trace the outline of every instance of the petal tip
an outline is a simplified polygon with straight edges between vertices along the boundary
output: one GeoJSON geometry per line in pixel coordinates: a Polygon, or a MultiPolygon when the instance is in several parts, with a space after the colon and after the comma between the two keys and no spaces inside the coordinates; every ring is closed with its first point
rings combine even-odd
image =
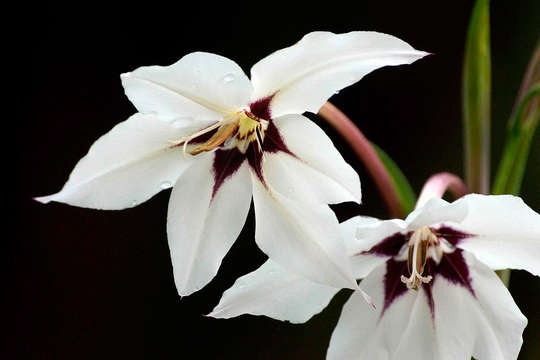
{"type": "Polygon", "coordinates": [[[362,290],[363,289],[358,288],[362,295],[364,299],[367,303],[369,305],[374,309],[376,309],[377,308],[372,299],[367,293],[362,290]]]}
{"type": "Polygon", "coordinates": [[[206,314],[202,314],[203,317],[214,318],[219,319],[217,318],[222,318],[219,315],[219,308],[218,310],[216,306],[210,313],[206,314]]]}
{"type": "Polygon", "coordinates": [[[46,204],[54,200],[53,195],[48,195],[50,196],[34,197],[32,199],[39,202],[43,204],[46,204]]]}

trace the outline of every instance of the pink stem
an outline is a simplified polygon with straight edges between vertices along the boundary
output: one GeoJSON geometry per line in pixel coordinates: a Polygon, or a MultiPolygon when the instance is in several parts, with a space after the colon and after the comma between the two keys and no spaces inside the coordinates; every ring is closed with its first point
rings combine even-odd
{"type": "Polygon", "coordinates": [[[400,217],[404,216],[399,205],[399,199],[390,176],[388,172],[369,141],[352,121],[342,112],[330,102],[326,102],[319,111],[319,115],[329,123],[348,143],[365,166],[375,182],[387,206],[392,217],[400,217]]]}
{"type": "Polygon", "coordinates": [[[468,193],[468,189],[462,180],[456,175],[447,172],[443,172],[432,175],[424,185],[417,201],[416,208],[422,207],[430,199],[436,197],[441,199],[446,191],[450,191],[456,199],[461,197],[468,193]]]}

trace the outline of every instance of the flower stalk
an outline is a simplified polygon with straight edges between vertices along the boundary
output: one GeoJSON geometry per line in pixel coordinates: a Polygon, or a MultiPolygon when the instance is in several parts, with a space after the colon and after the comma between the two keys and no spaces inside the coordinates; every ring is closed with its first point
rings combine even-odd
{"type": "Polygon", "coordinates": [[[326,102],[320,109],[318,114],[325,120],[343,137],[363,163],[376,184],[392,217],[403,217],[399,203],[399,198],[389,173],[370,142],[352,121],[340,110],[330,102],[326,102]]]}
{"type": "Polygon", "coordinates": [[[447,172],[443,172],[432,175],[426,182],[423,187],[417,202],[416,207],[417,208],[424,206],[431,198],[441,198],[447,190],[457,199],[469,193],[467,187],[459,177],[453,174],[447,172]]]}

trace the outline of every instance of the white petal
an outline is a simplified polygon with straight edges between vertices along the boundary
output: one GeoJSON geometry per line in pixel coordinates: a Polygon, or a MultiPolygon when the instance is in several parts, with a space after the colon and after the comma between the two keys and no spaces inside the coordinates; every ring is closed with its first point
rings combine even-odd
{"type": "Polygon", "coordinates": [[[361,190],[359,176],[350,165],[346,163],[329,138],[317,125],[307,118],[301,115],[287,115],[273,120],[288,148],[295,156],[284,152],[270,153],[265,153],[264,175],[267,180],[277,191],[286,196],[299,201],[330,204],[351,201],[361,203],[361,190]]]}
{"type": "Polygon", "coordinates": [[[385,264],[376,268],[359,286],[370,294],[376,306],[376,310],[367,305],[362,299],[361,294],[355,292],[344,306],[337,325],[332,335],[326,359],[367,359],[371,360],[394,359],[435,359],[435,345],[431,315],[426,296],[423,291],[408,291],[394,300],[394,301],[381,318],[384,301],[384,290],[383,281],[386,270],[385,264]]]}
{"type": "Polygon", "coordinates": [[[222,56],[201,52],[195,52],[185,56],[175,63],[169,66],[155,66],[141,67],[132,72],[121,75],[126,94],[139,111],[144,113],[155,112],[161,119],[168,120],[179,118],[184,120],[195,119],[201,121],[215,121],[220,119],[223,113],[240,109],[248,104],[252,91],[251,83],[242,70],[236,63],[222,56]]]}
{"type": "Polygon", "coordinates": [[[458,246],[475,254],[478,259],[493,269],[500,269],[509,268],[526,270],[536,275],[540,275],[540,215],[530,208],[518,197],[508,195],[490,196],[471,194],[454,202],[454,206],[465,206],[468,210],[466,218],[462,221],[453,225],[457,229],[477,236],[463,239],[458,246]]]}
{"type": "Polygon", "coordinates": [[[356,238],[356,234],[359,227],[374,224],[380,221],[376,218],[364,216],[355,216],[339,224],[340,232],[347,248],[348,249],[348,253],[353,254],[357,251],[357,247],[358,241],[356,238]]]}
{"type": "Polygon", "coordinates": [[[366,277],[373,269],[387,260],[385,257],[368,254],[361,254],[361,253],[365,247],[361,239],[357,239],[356,234],[359,227],[370,225],[380,222],[380,220],[371,217],[357,216],[339,224],[341,234],[347,248],[347,251],[350,257],[354,276],[358,279],[366,277]]]}
{"type": "Polygon", "coordinates": [[[313,281],[323,284],[340,288],[344,287],[356,289],[357,285],[353,276],[343,241],[340,236],[337,219],[332,211],[325,205],[300,203],[287,198],[260,183],[253,174],[253,194],[256,218],[256,241],[260,248],[274,261],[289,271],[300,274],[313,281]]]}
{"type": "Polygon", "coordinates": [[[72,172],[67,182],[59,193],[35,199],[41,202],[57,201],[77,206],[100,209],[121,209],[134,206],[145,201],[163,189],[172,186],[183,171],[191,164],[191,160],[183,157],[181,147],[171,147],[169,141],[178,139],[185,135],[186,128],[178,128],[148,115],[136,114],[127,120],[117,125],[110,131],[95,142],[91,147],[87,155],[80,160],[72,172]]]}
{"type": "Polygon", "coordinates": [[[349,244],[349,251],[353,254],[357,254],[361,252],[370,250],[371,248],[387,238],[397,233],[407,233],[407,228],[406,224],[403,220],[397,219],[393,219],[389,220],[368,221],[359,223],[356,233],[356,241],[349,244]]]}
{"type": "Polygon", "coordinates": [[[415,50],[405,42],[390,35],[374,32],[353,32],[342,34],[335,34],[328,32],[313,32],[306,35],[295,45],[275,52],[255,64],[251,70],[251,78],[255,89],[253,100],[275,94],[270,106],[273,117],[295,113],[300,114],[306,111],[316,113],[329,97],[337,91],[358,81],[365,75],[378,68],[389,65],[408,64],[428,54],[415,50]]]}
{"type": "Polygon", "coordinates": [[[435,325],[440,351],[444,359],[467,359],[472,356],[480,360],[487,359],[500,360],[517,358],[522,342],[522,333],[526,325],[527,320],[517,307],[508,291],[493,271],[469,254],[464,253],[468,265],[475,297],[466,288],[452,284],[442,277],[438,277],[433,285],[433,296],[435,307],[435,325]]]}
{"type": "Polygon", "coordinates": [[[327,306],[331,299],[340,289],[316,283],[288,271],[271,260],[267,260],[262,266],[253,272],[239,278],[232,287],[225,291],[219,303],[209,315],[218,318],[230,318],[243,314],[264,315],[279,320],[295,323],[302,323],[308,320],[314,315],[320,312],[327,306]]]}
{"type": "Polygon", "coordinates": [[[251,182],[246,162],[229,178],[222,184],[212,200],[214,180],[212,169],[213,154],[198,155],[196,163],[180,177],[172,192],[169,204],[167,226],[168,238],[176,285],[179,294],[185,296],[197,291],[207,284],[216,274],[223,258],[230,248],[240,233],[248,213],[252,194],[251,182]]]}
{"type": "Polygon", "coordinates": [[[461,222],[467,214],[467,207],[465,204],[457,202],[451,203],[439,198],[432,198],[422,207],[415,210],[408,215],[405,221],[408,225],[408,230],[415,230],[421,227],[433,225],[445,221],[461,222]]]}

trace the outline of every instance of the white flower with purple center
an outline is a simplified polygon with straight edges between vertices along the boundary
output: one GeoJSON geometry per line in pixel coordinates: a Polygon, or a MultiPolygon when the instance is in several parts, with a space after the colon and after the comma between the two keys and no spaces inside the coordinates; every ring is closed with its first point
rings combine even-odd
{"type": "MultiPolygon", "coordinates": [[[[343,308],[339,321],[332,335],[327,355],[328,359],[469,359],[473,356],[479,360],[516,359],[522,344],[522,334],[527,321],[514,302],[510,294],[493,270],[509,268],[526,270],[535,275],[540,275],[540,215],[531,209],[519,198],[512,196],[468,195],[452,203],[439,199],[432,199],[409,215],[405,220],[379,220],[371,218],[353,218],[339,225],[342,235],[346,241],[355,276],[363,279],[359,286],[371,296],[376,310],[366,304],[360,291],[354,292],[343,308]]],[[[313,283],[301,276],[291,273],[269,260],[257,270],[241,278],[226,292],[210,316],[227,318],[247,313],[267,316],[293,322],[304,322],[324,308],[339,289],[313,283]]]]}
{"type": "Polygon", "coordinates": [[[299,273],[314,281],[338,287],[358,288],[338,233],[338,222],[327,204],[361,200],[360,182],[357,174],[344,160],[321,129],[301,114],[306,111],[316,112],[335,92],[356,82],[371,71],[384,66],[410,63],[426,55],[393,36],[374,32],[354,32],[338,35],[326,32],[315,32],[307,35],[297,44],[274,53],[252,66],[250,80],[236,63],[221,56],[200,52],[188,54],[173,65],[142,67],[121,77],[127,95],[139,112],[117,126],[94,143],[87,154],[76,166],[62,190],[56,194],[36,199],[42,202],[57,201],[77,206],[101,209],[125,209],[144,202],[163,189],[173,187],[169,203],[167,229],[176,285],[180,295],[189,295],[206,285],[216,274],[223,258],[241,231],[253,196],[256,218],[256,242],[269,257],[291,271],[299,273]]]}

